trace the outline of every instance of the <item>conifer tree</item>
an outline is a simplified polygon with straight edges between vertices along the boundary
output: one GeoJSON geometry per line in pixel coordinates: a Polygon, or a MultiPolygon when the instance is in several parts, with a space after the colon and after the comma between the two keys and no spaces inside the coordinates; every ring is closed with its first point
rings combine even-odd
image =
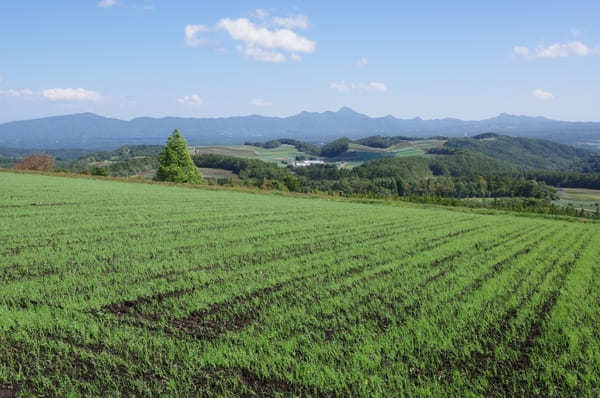
{"type": "Polygon", "coordinates": [[[201,184],[205,181],[193,161],[189,153],[186,140],[177,129],[169,136],[165,147],[158,157],[160,165],[156,175],[155,180],[162,181],[169,181],[181,183],[201,184]]]}

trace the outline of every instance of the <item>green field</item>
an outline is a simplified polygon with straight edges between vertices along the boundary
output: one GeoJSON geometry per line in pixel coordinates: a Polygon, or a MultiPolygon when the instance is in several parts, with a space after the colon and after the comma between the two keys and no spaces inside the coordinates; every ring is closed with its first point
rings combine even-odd
{"type": "Polygon", "coordinates": [[[348,151],[331,160],[338,161],[343,161],[353,166],[359,165],[366,161],[386,157],[396,157],[419,156],[423,156],[429,148],[441,147],[445,141],[437,140],[417,140],[415,141],[407,141],[400,144],[394,145],[388,148],[376,148],[354,143],[350,143],[348,151]]]}
{"type": "Polygon", "coordinates": [[[297,150],[294,146],[288,145],[282,145],[278,148],[268,149],[253,146],[243,145],[239,145],[237,146],[199,146],[191,147],[190,151],[192,155],[203,154],[216,154],[228,156],[256,159],[268,162],[273,162],[278,163],[294,161],[298,155],[309,157],[312,156],[297,150]]]}
{"type": "Polygon", "coordinates": [[[559,198],[555,203],[565,206],[571,205],[577,209],[582,209],[590,211],[596,211],[598,203],[600,205],[600,190],[585,189],[577,188],[558,188],[557,191],[559,198]]]}
{"type": "Polygon", "coordinates": [[[498,214],[488,215],[416,206],[394,206],[214,190],[1,172],[0,183],[0,396],[143,396],[598,396],[600,389],[600,224],[498,214]]]}

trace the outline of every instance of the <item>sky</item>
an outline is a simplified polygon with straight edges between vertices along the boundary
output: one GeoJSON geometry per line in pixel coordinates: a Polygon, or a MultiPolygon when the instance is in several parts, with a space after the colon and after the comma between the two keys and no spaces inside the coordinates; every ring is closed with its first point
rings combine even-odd
{"type": "Polygon", "coordinates": [[[509,0],[499,1],[331,1],[87,0],[1,0],[0,5],[0,122],[84,112],[125,119],[143,116],[216,117],[255,114],[284,117],[304,111],[327,111],[346,106],[371,116],[483,119],[502,113],[550,117],[555,119],[600,121],[600,1],[509,0]]]}

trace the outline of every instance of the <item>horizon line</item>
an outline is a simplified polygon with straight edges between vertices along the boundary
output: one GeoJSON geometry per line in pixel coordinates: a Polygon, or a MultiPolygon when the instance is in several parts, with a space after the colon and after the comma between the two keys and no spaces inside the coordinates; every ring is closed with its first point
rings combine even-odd
{"type": "Polygon", "coordinates": [[[512,113],[501,112],[489,117],[480,119],[464,119],[453,117],[423,118],[419,116],[406,118],[394,116],[390,114],[382,116],[372,116],[368,114],[357,111],[347,106],[343,106],[336,110],[312,111],[306,111],[306,110],[283,116],[263,115],[255,113],[242,115],[214,116],[138,116],[129,119],[103,115],[93,112],[80,112],[42,116],[24,119],[17,119],[4,122],[0,122],[0,125],[53,118],[56,118],[88,114],[107,119],[113,119],[126,122],[130,122],[139,119],[166,119],[170,118],[179,119],[222,119],[235,118],[258,117],[277,119],[284,119],[298,116],[304,113],[313,114],[338,113],[346,110],[371,119],[393,118],[397,120],[407,121],[414,120],[430,121],[445,120],[453,120],[465,122],[476,122],[488,120],[500,117],[504,115],[515,117],[523,117],[535,119],[543,119],[556,122],[583,123],[600,123],[600,120],[572,120],[554,119],[544,116],[538,115],[510,114],[512,113]]]}

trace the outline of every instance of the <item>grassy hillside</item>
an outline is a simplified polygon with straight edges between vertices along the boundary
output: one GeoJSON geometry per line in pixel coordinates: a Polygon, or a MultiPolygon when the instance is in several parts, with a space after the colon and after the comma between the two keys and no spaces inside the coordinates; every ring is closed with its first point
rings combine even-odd
{"type": "Polygon", "coordinates": [[[577,209],[584,209],[590,211],[597,211],[600,204],[600,190],[569,188],[560,188],[558,192],[559,199],[554,202],[564,206],[572,206],[577,209]]]}
{"type": "Polygon", "coordinates": [[[600,245],[598,225],[499,215],[481,215],[431,208],[386,206],[141,184],[4,173],[0,173],[0,253],[0,394],[67,396],[394,396],[549,395],[591,396],[599,389],[600,338],[596,332],[599,318],[600,281],[596,276],[600,245]]]}
{"type": "Polygon", "coordinates": [[[451,149],[464,150],[469,150],[482,153],[488,156],[508,163],[515,167],[523,169],[567,169],[572,167],[577,163],[590,156],[590,152],[585,150],[545,140],[526,138],[518,138],[488,133],[471,138],[451,139],[446,142],[444,146],[451,149]]]}

